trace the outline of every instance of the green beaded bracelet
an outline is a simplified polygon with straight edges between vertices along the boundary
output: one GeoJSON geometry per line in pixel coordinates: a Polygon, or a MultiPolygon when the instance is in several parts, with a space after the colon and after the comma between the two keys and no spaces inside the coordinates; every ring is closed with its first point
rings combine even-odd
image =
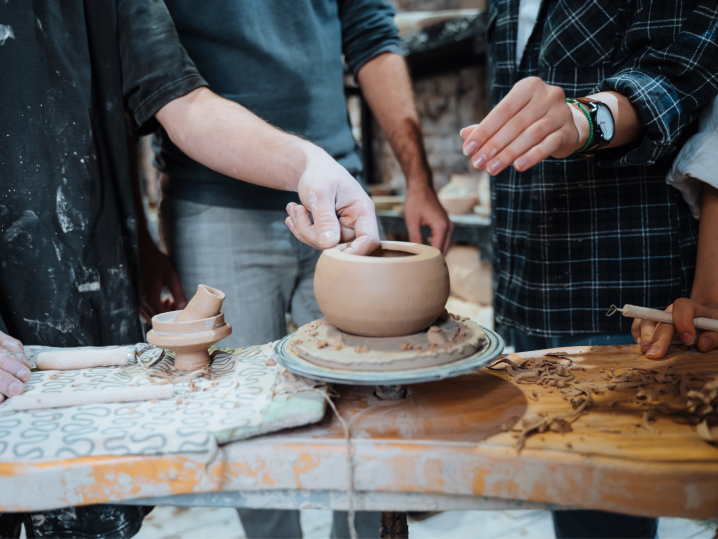
{"type": "Polygon", "coordinates": [[[583,147],[579,149],[574,151],[574,153],[578,153],[582,152],[587,149],[590,145],[592,141],[594,134],[594,126],[590,114],[586,108],[579,102],[575,100],[570,98],[566,98],[566,102],[574,105],[578,107],[583,113],[586,117],[588,121],[590,128],[590,133],[589,137],[587,141],[583,147]]]}

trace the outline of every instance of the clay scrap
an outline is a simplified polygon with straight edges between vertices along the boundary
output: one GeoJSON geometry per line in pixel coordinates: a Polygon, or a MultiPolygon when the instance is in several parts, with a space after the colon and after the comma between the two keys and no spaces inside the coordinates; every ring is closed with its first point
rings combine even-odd
{"type": "Polygon", "coordinates": [[[326,319],[318,320],[299,329],[291,344],[297,355],[310,362],[332,369],[359,371],[394,371],[432,367],[462,360],[476,353],[485,341],[485,334],[478,324],[452,315],[438,320],[427,330],[415,334],[396,337],[365,337],[349,334],[335,327],[326,319]]]}

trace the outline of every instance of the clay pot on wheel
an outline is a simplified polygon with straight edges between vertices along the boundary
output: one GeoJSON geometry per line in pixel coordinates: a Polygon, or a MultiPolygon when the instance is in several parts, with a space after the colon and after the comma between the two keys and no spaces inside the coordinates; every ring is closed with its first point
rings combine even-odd
{"type": "Polygon", "coordinates": [[[314,290],[319,307],[331,324],[346,332],[363,336],[382,337],[406,335],[422,331],[431,325],[442,313],[449,295],[449,274],[444,258],[438,249],[428,246],[404,242],[384,241],[379,249],[367,256],[345,254],[346,244],[324,251],[317,262],[314,280],[314,290]]]}
{"type": "Polygon", "coordinates": [[[209,347],[232,333],[232,325],[225,323],[223,311],[212,317],[191,321],[179,322],[175,321],[183,311],[173,311],[153,316],[152,321],[153,329],[148,332],[147,339],[149,343],[169,350],[175,353],[175,368],[179,371],[195,370],[208,366],[211,361],[208,351],[209,347]]]}

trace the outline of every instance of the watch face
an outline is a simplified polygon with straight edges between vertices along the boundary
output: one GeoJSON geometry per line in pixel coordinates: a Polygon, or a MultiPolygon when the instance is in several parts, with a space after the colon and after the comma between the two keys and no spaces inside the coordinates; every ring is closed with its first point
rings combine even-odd
{"type": "Polygon", "coordinates": [[[596,113],[596,120],[602,132],[604,140],[608,141],[612,140],[615,130],[615,126],[613,116],[608,106],[604,104],[600,104],[597,108],[596,113]]]}

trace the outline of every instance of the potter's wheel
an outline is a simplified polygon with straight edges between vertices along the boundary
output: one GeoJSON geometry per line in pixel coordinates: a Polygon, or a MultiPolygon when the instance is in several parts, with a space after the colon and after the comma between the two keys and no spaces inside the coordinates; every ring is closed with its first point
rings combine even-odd
{"type": "Polygon", "coordinates": [[[437,321],[446,342],[437,346],[426,345],[426,331],[410,336],[391,338],[374,338],[354,336],[340,331],[324,319],[302,327],[297,332],[282,339],[276,344],[274,357],[284,367],[296,374],[317,380],[335,383],[366,385],[390,385],[426,382],[454,377],[474,371],[492,362],[503,351],[504,341],[499,335],[468,320],[455,318],[442,322],[437,321]],[[327,342],[321,343],[317,347],[316,340],[327,342]]]}

